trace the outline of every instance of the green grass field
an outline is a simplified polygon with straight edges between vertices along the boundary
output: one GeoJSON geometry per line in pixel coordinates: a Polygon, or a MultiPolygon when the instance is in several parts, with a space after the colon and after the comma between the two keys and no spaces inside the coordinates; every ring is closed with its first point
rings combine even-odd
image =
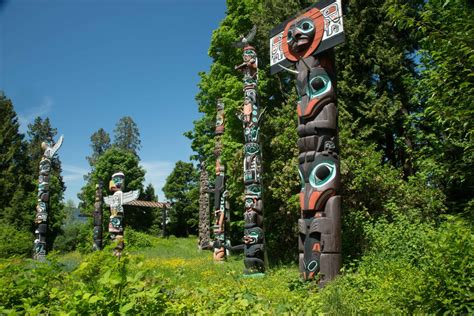
{"type": "Polygon", "coordinates": [[[283,266],[269,269],[264,277],[243,277],[243,256],[238,254],[230,256],[226,262],[214,263],[211,251],[198,251],[196,238],[174,238],[162,239],[140,234],[134,237],[146,238],[149,247],[141,248],[129,244],[120,261],[113,257],[110,249],[85,255],[75,252],[62,255],[50,255],[48,264],[40,264],[27,260],[5,260],[0,262],[1,274],[0,300],[7,303],[0,310],[0,314],[35,314],[39,313],[64,314],[111,314],[160,313],[178,314],[187,313],[210,314],[252,314],[313,313],[317,312],[317,289],[314,284],[300,282],[297,266],[283,266]]]}

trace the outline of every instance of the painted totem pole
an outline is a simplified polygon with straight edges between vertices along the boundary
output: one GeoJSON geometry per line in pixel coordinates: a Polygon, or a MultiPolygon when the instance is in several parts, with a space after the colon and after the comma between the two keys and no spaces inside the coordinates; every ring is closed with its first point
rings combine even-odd
{"type": "Polygon", "coordinates": [[[205,162],[201,162],[200,185],[199,210],[199,238],[198,245],[199,249],[203,249],[207,248],[210,243],[210,228],[209,199],[209,180],[208,173],[205,166],[205,162]]]}
{"type": "Polygon", "coordinates": [[[103,219],[102,202],[102,184],[100,181],[96,186],[95,199],[93,217],[94,228],[93,233],[93,250],[101,250],[103,246],[102,237],[103,239],[103,232],[102,223],[103,219]]]}
{"type": "Polygon", "coordinates": [[[244,230],[244,253],[245,257],[244,262],[245,267],[244,274],[250,275],[265,272],[264,252],[263,209],[261,175],[261,150],[259,138],[259,124],[262,113],[260,110],[257,99],[258,63],[256,49],[248,44],[256,34],[256,29],[255,25],[247,36],[241,36],[240,40],[233,45],[243,49],[243,63],[235,67],[235,69],[243,72],[244,96],[243,110],[237,115],[243,124],[245,142],[244,149],[244,162],[245,206],[244,219],[245,223],[244,230]]]}
{"type": "Polygon", "coordinates": [[[114,255],[120,258],[121,253],[125,246],[124,241],[124,227],[123,223],[124,211],[123,205],[133,201],[137,199],[139,195],[139,191],[122,192],[125,186],[125,176],[123,172],[118,172],[112,175],[112,178],[109,183],[109,189],[115,194],[103,198],[106,205],[110,206],[110,212],[111,212],[109,224],[109,231],[111,240],[115,242],[114,255]]]}
{"type": "Polygon", "coordinates": [[[42,158],[39,164],[39,179],[35,223],[36,224],[34,245],[33,250],[33,259],[43,261],[45,260],[46,252],[46,245],[47,223],[49,203],[49,177],[51,169],[52,159],[55,154],[62,144],[63,140],[63,136],[61,136],[56,144],[49,140],[42,142],[41,147],[44,151],[42,158]]]}
{"type": "Polygon", "coordinates": [[[298,222],[299,232],[299,265],[302,276],[306,281],[317,278],[319,272],[319,286],[322,287],[339,273],[341,262],[341,198],[338,194],[340,189],[339,150],[338,144],[336,87],[334,63],[334,55],[331,48],[344,41],[341,0],[327,0],[321,1],[306,9],[304,13],[283,23],[272,30],[270,36],[270,61],[272,74],[286,70],[296,75],[296,86],[300,99],[297,104],[298,122],[299,173],[302,186],[300,196],[301,217],[298,222]],[[295,65],[296,71],[285,67],[295,65]]]}
{"type": "Polygon", "coordinates": [[[213,227],[214,238],[213,247],[214,254],[213,256],[215,261],[223,261],[226,257],[226,251],[225,247],[227,242],[226,237],[226,224],[228,217],[228,212],[226,200],[227,192],[225,188],[225,166],[221,163],[222,145],[221,138],[224,132],[224,104],[221,100],[217,100],[217,109],[215,133],[216,141],[214,153],[216,158],[216,169],[215,167],[216,176],[214,192],[214,207],[215,221],[213,227]]]}

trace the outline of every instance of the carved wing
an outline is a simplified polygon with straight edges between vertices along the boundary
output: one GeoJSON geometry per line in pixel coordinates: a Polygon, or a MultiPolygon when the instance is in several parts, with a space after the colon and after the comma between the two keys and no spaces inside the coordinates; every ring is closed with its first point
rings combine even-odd
{"type": "Polygon", "coordinates": [[[109,195],[111,196],[107,196],[103,198],[104,202],[107,206],[111,206],[113,203],[113,195],[109,195]]]}
{"type": "Polygon", "coordinates": [[[255,36],[256,35],[257,27],[258,26],[254,25],[253,26],[251,30],[246,36],[247,42],[251,42],[255,36]]]}
{"type": "Polygon", "coordinates": [[[128,203],[137,199],[138,199],[139,195],[139,190],[135,190],[135,191],[124,192],[123,195],[122,200],[122,204],[124,205],[128,203]]]}
{"type": "Polygon", "coordinates": [[[256,34],[257,28],[255,24],[250,31],[245,37],[243,36],[241,36],[239,41],[233,42],[232,45],[234,47],[240,48],[244,48],[248,43],[252,41],[256,34]]]}
{"type": "Polygon", "coordinates": [[[233,42],[232,45],[234,47],[239,48],[243,48],[245,45],[245,43],[241,41],[235,41],[237,42],[233,42]]]}
{"type": "Polygon", "coordinates": [[[61,146],[64,138],[62,134],[54,146],[45,152],[45,156],[47,156],[47,158],[52,158],[57,151],[61,146]]]}

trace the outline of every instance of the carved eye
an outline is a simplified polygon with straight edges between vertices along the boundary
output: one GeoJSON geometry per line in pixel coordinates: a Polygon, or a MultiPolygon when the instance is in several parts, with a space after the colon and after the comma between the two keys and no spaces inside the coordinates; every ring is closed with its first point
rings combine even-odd
{"type": "Polygon", "coordinates": [[[319,90],[323,88],[325,84],[321,77],[316,77],[311,81],[311,85],[314,90],[319,90]]]}
{"type": "Polygon", "coordinates": [[[306,33],[312,32],[314,30],[314,26],[312,22],[308,21],[302,21],[298,28],[301,32],[306,33]]]}
{"type": "Polygon", "coordinates": [[[335,177],[336,173],[336,165],[331,161],[327,161],[319,164],[315,166],[313,170],[312,170],[309,178],[311,186],[315,188],[318,188],[332,180],[335,177]]]}
{"type": "Polygon", "coordinates": [[[293,31],[291,30],[289,30],[287,36],[287,42],[290,42],[294,40],[293,33],[293,31]]]}
{"type": "Polygon", "coordinates": [[[309,84],[307,89],[307,93],[310,97],[312,99],[316,97],[318,97],[325,93],[327,93],[331,88],[332,87],[331,82],[329,78],[326,74],[322,74],[314,77],[310,79],[309,84]]]}

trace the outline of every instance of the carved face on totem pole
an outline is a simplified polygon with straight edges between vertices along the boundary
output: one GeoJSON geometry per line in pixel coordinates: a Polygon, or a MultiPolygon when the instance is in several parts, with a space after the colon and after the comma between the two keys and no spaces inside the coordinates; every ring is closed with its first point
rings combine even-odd
{"type": "Polygon", "coordinates": [[[318,54],[343,42],[345,37],[343,32],[341,0],[335,0],[333,1],[324,1],[316,3],[309,8],[302,14],[294,18],[291,18],[276,27],[271,31],[270,46],[270,58],[271,74],[277,73],[297,62],[301,59],[318,54]]]}
{"type": "Polygon", "coordinates": [[[288,45],[290,49],[293,53],[299,53],[303,52],[308,49],[311,45],[314,39],[315,33],[315,26],[313,20],[306,17],[296,21],[289,27],[287,34],[287,39],[288,45]]]}
{"type": "Polygon", "coordinates": [[[120,191],[121,191],[124,189],[125,183],[125,176],[123,172],[118,172],[113,174],[111,179],[109,183],[109,190],[113,192],[120,191]]]}

